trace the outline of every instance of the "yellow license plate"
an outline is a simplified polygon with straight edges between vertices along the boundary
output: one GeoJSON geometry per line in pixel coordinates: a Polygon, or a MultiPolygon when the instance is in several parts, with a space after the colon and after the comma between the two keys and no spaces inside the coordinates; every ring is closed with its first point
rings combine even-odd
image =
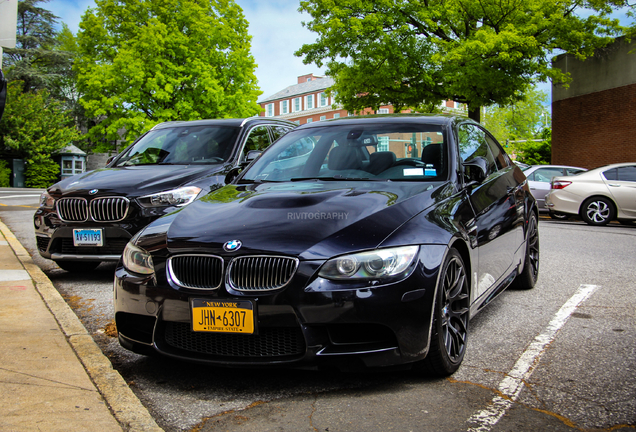
{"type": "Polygon", "coordinates": [[[231,333],[254,334],[254,306],[251,301],[241,300],[220,300],[198,299],[191,299],[192,321],[192,329],[196,332],[210,332],[231,333]]]}

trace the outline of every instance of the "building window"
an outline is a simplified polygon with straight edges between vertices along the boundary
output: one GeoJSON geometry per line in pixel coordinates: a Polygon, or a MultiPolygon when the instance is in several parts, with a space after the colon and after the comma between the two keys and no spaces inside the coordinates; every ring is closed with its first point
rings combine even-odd
{"type": "Polygon", "coordinates": [[[307,96],[306,97],[305,106],[307,110],[315,108],[314,107],[314,95],[309,95],[307,96]]]}
{"type": "Polygon", "coordinates": [[[388,151],[389,149],[389,137],[387,136],[379,136],[378,138],[378,142],[377,151],[380,152],[388,151]]]}
{"type": "Polygon", "coordinates": [[[324,92],[320,93],[320,106],[322,107],[326,107],[328,104],[328,98],[324,92]]]}
{"type": "Polygon", "coordinates": [[[274,104],[272,103],[265,105],[265,116],[268,117],[273,117],[274,115],[274,104]]]}
{"type": "Polygon", "coordinates": [[[299,97],[292,99],[292,112],[296,112],[301,111],[302,107],[301,106],[301,98],[299,97]]]}
{"type": "Polygon", "coordinates": [[[389,114],[389,109],[387,108],[379,108],[378,110],[378,114],[389,114]]]}
{"type": "Polygon", "coordinates": [[[350,116],[355,116],[355,113],[353,112],[349,112],[348,111],[347,116],[352,117],[350,116]]]}
{"type": "Polygon", "coordinates": [[[280,113],[283,114],[288,114],[289,112],[289,101],[287,100],[285,100],[280,102],[280,113]]]}
{"type": "Polygon", "coordinates": [[[84,162],[83,158],[63,156],[61,161],[62,171],[62,176],[70,176],[82,173],[84,172],[84,162]]]}
{"type": "Polygon", "coordinates": [[[306,121],[306,123],[312,123],[313,121],[313,119],[312,118],[308,118],[306,121]]]}
{"type": "Polygon", "coordinates": [[[322,115],[321,117],[320,115],[320,121],[326,120],[326,115],[322,115]]]}
{"type": "Polygon", "coordinates": [[[340,118],[340,113],[334,113],[333,116],[333,118],[340,118]]]}
{"type": "Polygon", "coordinates": [[[300,120],[296,120],[292,122],[296,124],[299,125],[300,125],[300,120]]]}

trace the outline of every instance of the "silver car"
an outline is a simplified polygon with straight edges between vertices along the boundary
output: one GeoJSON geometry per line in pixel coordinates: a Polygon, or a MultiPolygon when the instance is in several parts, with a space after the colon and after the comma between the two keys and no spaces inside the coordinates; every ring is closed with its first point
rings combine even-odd
{"type": "Polygon", "coordinates": [[[626,224],[636,221],[636,162],[607,165],[572,177],[553,177],[551,184],[551,191],[545,196],[545,203],[550,212],[578,215],[587,223],[591,225],[605,225],[614,219],[626,224]]]}
{"type": "MultiPolygon", "coordinates": [[[[570,176],[588,171],[584,168],[560,165],[531,165],[522,168],[523,171],[527,178],[531,193],[536,199],[538,207],[541,212],[546,212],[549,210],[545,206],[545,197],[551,189],[550,181],[553,177],[570,176]]],[[[562,219],[570,217],[565,214],[550,212],[550,216],[556,219],[562,219]]]]}

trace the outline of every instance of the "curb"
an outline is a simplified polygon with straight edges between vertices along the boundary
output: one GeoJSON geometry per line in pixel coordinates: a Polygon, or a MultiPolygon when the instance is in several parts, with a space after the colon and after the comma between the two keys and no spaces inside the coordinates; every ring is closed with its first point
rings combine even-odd
{"type": "Polygon", "coordinates": [[[163,432],[137,397],[128,386],[120,374],[113,369],[112,365],[72,310],[64,300],[46,275],[33,261],[28,252],[5,224],[0,221],[0,230],[18,258],[34,282],[35,287],[60,327],[68,342],[112,412],[114,416],[125,431],[136,431],[163,432]]]}

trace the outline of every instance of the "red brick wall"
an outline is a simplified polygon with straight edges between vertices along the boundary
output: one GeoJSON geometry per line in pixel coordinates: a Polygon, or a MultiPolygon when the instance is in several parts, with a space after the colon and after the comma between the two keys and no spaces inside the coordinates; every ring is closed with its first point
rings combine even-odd
{"type": "Polygon", "coordinates": [[[552,107],[552,164],[559,164],[591,168],[613,163],[636,161],[636,84],[626,86],[553,102],[552,107]]]}

